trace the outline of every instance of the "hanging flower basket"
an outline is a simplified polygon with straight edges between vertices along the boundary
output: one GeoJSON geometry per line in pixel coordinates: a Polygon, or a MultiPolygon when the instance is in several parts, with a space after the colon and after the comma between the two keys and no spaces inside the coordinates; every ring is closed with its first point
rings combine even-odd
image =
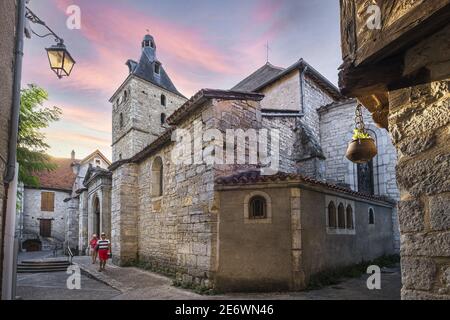
{"type": "Polygon", "coordinates": [[[366,138],[362,139],[353,140],[349,145],[346,154],[347,159],[355,163],[366,163],[373,159],[377,154],[377,148],[375,142],[372,138],[366,138]]]}
{"type": "Polygon", "coordinates": [[[373,159],[377,154],[377,149],[376,144],[374,140],[366,131],[363,119],[362,112],[362,106],[359,104],[356,109],[356,127],[354,131],[353,139],[350,143],[347,150],[346,155],[347,159],[355,163],[361,164],[366,163],[373,159]]]}

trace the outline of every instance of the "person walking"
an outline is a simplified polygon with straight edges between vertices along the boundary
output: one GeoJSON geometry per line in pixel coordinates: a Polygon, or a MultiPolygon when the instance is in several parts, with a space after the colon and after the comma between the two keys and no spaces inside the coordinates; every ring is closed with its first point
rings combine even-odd
{"type": "Polygon", "coordinates": [[[97,245],[98,239],[97,234],[93,234],[89,244],[90,246],[90,253],[92,260],[92,264],[95,264],[96,262],[98,253],[97,252],[97,245]]]}
{"type": "Polygon", "coordinates": [[[101,237],[97,242],[98,254],[100,262],[100,267],[98,271],[100,272],[105,270],[106,263],[108,259],[109,255],[109,251],[111,250],[111,245],[110,240],[106,239],[106,235],[105,233],[101,233],[101,237]]]}

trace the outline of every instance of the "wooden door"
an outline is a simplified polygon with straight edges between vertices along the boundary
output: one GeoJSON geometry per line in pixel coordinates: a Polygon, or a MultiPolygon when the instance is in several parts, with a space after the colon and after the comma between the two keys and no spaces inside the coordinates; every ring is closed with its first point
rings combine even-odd
{"type": "Polygon", "coordinates": [[[51,237],[51,220],[49,219],[41,219],[40,222],[40,236],[45,237],[51,237]]]}

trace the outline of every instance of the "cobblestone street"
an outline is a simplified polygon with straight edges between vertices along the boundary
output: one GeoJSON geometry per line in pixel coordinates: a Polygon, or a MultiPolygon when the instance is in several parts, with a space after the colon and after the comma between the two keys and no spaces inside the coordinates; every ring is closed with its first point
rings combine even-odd
{"type": "Polygon", "coordinates": [[[339,284],[317,290],[299,292],[256,294],[234,294],[203,296],[190,291],[174,287],[171,279],[154,273],[134,268],[122,268],[112,265],[107,265],[107,270],[101,273],[97,271],[97,265],[92,265],[88,257],[76,257],[74,261],[83,269],[80,290],[69,290],[66,286],[68,275],[64,272],[60,272],[40,274],[18,274],[17,293],[23,300],[72,300],[76,299],[89,300],[150,300],[154,299],[163,300],[175,300],[232,299],[304,300],[396,300],[400,299],[400,271],[398,267],[390,269],[382,269],[382,290],[368,290],[366,286],[366,275],[359,278],[347,279],[339,284]]]}

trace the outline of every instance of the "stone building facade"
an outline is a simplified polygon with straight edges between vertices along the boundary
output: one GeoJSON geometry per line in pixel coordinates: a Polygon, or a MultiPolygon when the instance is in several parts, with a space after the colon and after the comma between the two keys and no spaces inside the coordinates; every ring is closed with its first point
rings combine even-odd
{"type": "MultiPolygon", "coordinates": [[[[80,205],[78,200],[80,195],[77,191],[84,187],[85,179],[91,170],[100,170],[109,166],[111,162],[98,150],[81,160],[77,160],[73,151],[70,158],[51,158],[51,162],[58,167],[53,171],[36,173],[39,180],[39,188],[28,186],[23,186],[20,214],[17,227],[23,250],[52,250],[56,248],[60,249],[69,247],[77,252],[79,248],[79,221],[80,205]]],[[[106,201],[110,199],[109,193],[106,201]]],[[[105,205],[109,207],[109,201],[105,205]]]]}
{"type": "MultiPolygon", "coordinates": [[[[349,99],[326,105],[318,109],[320,117],[321,145],[325,158],[325,179],[336,184],[345,185],[349,186],[353,190],[358,190],[362,191],[371,189],[373,194],[383,196],[387,196],[397,201],[401,198],[397,185],[395,170],[397,159],[397,154],[389,136],[384,129],[378,127],[374,122],[369,112],[363,108],[363,116],[366,128],[370,134],[375,140],[378,152],[375,158],[371,161],[369,166],[363,166],[352,163],[345,158],[345,154],[348,143],[352,138],[353,131],[355,124],[355,109],[358,103],[353,99],[349,99]],[[372,178],[362,180],[362,176],[366,176],[366,168],[369,168],[369,173],[372,178]]],[[[398,222],[397,209],[395,208],[392,221],[394,228],[395,247],[399,252],[400,246],[400,232],[398,222]]]]}
{"type": "Polygon", "coordinates": [[[450,69],[450,26],[449,21],[450,1],[446,0],[408,2],[397,0],[383,2],[380,11],[383,18],[379,29],[375,33],[363,24],[364,18],[362,14],[372,2],[368,1],[342,0],[341,5],[343,64],[340,75],[340,86],[343,93],[359,99],[370,112],[377,124],[389,131],[398,155],[396,167],[397,180],[400,192],[400,201],[398,206],[401,237],[402,299],[439,300],[450,300],[450,227],[449,223],[450,161],[450,96],[449,91],[450,69]]]}
{"type": "MultiPolygon", "coordinates": [[[[139,262],[175,275],[178,280],[227,291],[246,290],[300,289],[306,286],[311,276],[318,272],[394,252],[393,219],[395,201],[387,200],[388,190],[374,194],[359,193],[354,183],[338,186],[329,182],[340,183],[340,177],[327,172],[327,156],[336,156],[332,150],[328,130],[320,125],[336,110],[330,106],[339,103],[342,99],[338,89],[302,59],[286,70],[266,64],[231,90],[202,89],[188,101],[174,87],[167,74],[161,74],[162,66],[156,56],[156,45],[153,38],[147,34],[142,42],[142,56],[139,62],[127,61],[130,74],[110,100],[113,105],[113,164],[108,168],[112,172],[111,193],[111,233],[114,264],[131,265],[139,262]],[[228,163],[229,157],[236,159],[236,130],[248,135],[246,144],[255,143],[263,129],[278,129],[279,136],[270,136],[267,141],[270,156],[280,167],[268,177],[260,169],[267,169],[267,163],[228,163]],[[274,255],[277,250],[286,259],[285,270],[279,270],[261,257],[274,255]],[[265,234],[268,242],[261,247],[256,240],[240,246],[235,244],[265,234]],[[264,212],[262,219],[254,222],[248,213],[256,210],[256,206],[264,212]],[[269,241],[281,235],[287,237],[285,242],[276,244],[269,241]],[[173,107],[162,104],[163,94],[174,102],[173,107]],[[319,259],[313,255],[319,248],[329,259],[319,259]],[[250,274],[260,262],[265,263],[260,272],[250,274]],[[321,202],[319,214],[312,207],[321,202]],[[160,117],[163,110],[168,110],[167,118],[160,117]],[[279,143],[279,159],[274,157],[279,143]],[[360,246],[353,256],[350,249],[360,246]],[[283,279],[279,278],[280,272],[286,272],[283,279]],[[251,129],[256,131],[256,137],[250,134],[251,129]],[[328,110],[318,111],[328,104],[328,110]],[[242,231],[232,236],[234,230],[242,231]]],[[[351,107],[341,107],[347,121],[354,113],[351,107]]],[[[384,187],[389,182],[376,180],[384,187]]],[[[245,155],[246,161],[252,156],[250,152],[245,155]]],[[[351,120],[345,129],[351,131],[351,120]]],[[[381,156],[391,151],[386,147],[381,156]]],[[[384,140],[380,132],[380,147],[384,140]]],[[[389,179],[388,174],[378,179],[389,179]]],[[[349,137],[346,130],[341,136],[349,137]]]]}

